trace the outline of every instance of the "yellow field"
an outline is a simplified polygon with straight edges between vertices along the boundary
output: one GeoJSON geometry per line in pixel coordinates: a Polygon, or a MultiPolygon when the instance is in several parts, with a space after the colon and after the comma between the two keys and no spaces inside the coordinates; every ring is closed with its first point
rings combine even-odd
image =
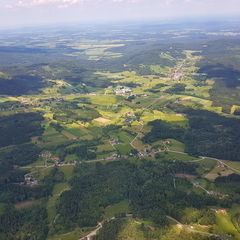
{"type": "Polygon", "coordinates": [[[92,104],[101,105],[112,105],[117,103],[117,99],[116,96],[112,95],[100,95],[96,94],[98,95],[88,95],[87,97],[91,99],[92,104]]]}
{"type": "Polygon", "coordinates": [[[152,111],[146,111],[144,112],[142,117],[140,118],[145,122],[149,122],[155,120],[161,120],[171,122],[182,122],[187,120],[185,116],[181,114],[174,114],[161,112],[161,111],[154,110],[152,111]]]}

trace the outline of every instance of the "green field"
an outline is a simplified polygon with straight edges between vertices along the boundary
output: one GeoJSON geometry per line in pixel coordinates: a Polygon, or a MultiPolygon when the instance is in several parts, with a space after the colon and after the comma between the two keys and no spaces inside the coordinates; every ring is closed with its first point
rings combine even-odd
{"type": "Polygon", "coordinates": [[[106,208],[104,212],[105,212],[104,214],[107,219],[110,219],[115,216],[123,213],[129,213],[129,205],[128,201],[124,200],[126,201],[123,201],[119,203],[113,205],[106,208]]]}
{"type": "Polygon", "coordinates": [[[240,234],[233,224],[233,223],[230,216],[226,213],[224,211],[220,211],[216,213],[216,221],[219,228],[224,232],[233,236],[234,236],[235,239],[240,239],[240,234]]]}
{"type": "Polygon", "coordinates": [[[47,205],[48,219],[51,224],[54,220],[56,216],[56,203],[58,199],[63,192],[68,190],[70,189],[68,184],[66,183],[60,183],[55,185],[53,190],[52,195],[49,199],[47,205]]]}

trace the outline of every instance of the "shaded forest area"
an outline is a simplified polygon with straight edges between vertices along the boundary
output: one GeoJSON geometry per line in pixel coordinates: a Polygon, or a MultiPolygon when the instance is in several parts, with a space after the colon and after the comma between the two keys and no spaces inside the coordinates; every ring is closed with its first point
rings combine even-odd
{"type": "Polygon", "coordinates": [[[212,112],[201,110],[188,110],[184,113],[187,114],[189,121],[188,126],[189,127],[185,129],[177,125],[172,124],[158,120],[151,122],[152,129],[144,138],[144,142],[151,143],[160,139],[165,139],[172,138],[181,141],[185,143],[185,149],[188,153],[193,155],[213,157],[221,159],[240,161],[240,151],[239,147],[240,139],[240,121],[236,119],[233,119],[222,116],[212,112]]]}

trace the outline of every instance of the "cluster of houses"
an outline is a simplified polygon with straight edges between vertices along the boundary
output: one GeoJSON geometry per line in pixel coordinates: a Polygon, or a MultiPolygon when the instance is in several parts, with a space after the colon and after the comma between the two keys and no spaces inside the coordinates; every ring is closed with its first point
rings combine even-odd
{"type": "Polygon", "coordinates": [[[19,97],[18,99],[22,105],[26,106],[30,106],[39,107],[43,105],[55,103],[60,103],[64,102],[64,99],[59,97],[42,98],[41,99],[35,98],[31,98],[19,97]]]}
{"type": "Polygon", "coordinates": [[[156,153],[156,152],[153,151],[151,147],[147,147],[149,148],[145,148],[143,151],[139,151],[137,154],[137,155],[139,158],[146,157],[154,157],[156,153]]]}
{"type": "Polygon", "coordinates": [[[129,124],[137,120],[137,119],[136,115],[132,112],[128,112],[127,114],[126,112],[125,119],[125,123],[128,124],[129,124]]]}
{"type": "Polygon", "coordinates": [[[24,182],[21,184],[26,185],[32,187],[38,185],[38,180],[34,178],[34,176],[30,174],[26,174],[25,176],[24,174],[24,182]]]}
{"type": "Polygon", "coordinates": [[[125,95],[131,94],[132,92],[131,88],[124,86],[117,86],[115,90],[115,94],[118,95],[124,96],[125,95]]]}
{"type": "Polygon", "coordinates": [[[120,144],[119,140],[117,139],[112,139],[111,138],[110,143],[112,146],[120,144]]]}
{"type": "Polygon", "coordinates": [[[44,159],[45,161],[45,163],[49,161],[51,162],[55,162],[53,163],[57,166],[60,165],[61,161],[59,157],[55,156],[50,152],[49,151],[45,151],[43,152],[38,156],[44,159]]]}

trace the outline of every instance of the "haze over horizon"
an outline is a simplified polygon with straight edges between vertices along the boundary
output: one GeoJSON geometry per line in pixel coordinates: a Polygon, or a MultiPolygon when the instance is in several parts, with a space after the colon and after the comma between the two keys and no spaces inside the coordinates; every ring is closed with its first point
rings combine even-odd
{"type": "Polygon", "coordinates": [[[20,0],[0,0],[0,27],[6,28],[11,26],[18,26],[44,24],[68,23],[75,22],[99,22],[130,21],[143,20],[141,21],[158,20],[166,20],[180,18],[191,18],[196,17],[204,18],[226,16],[237,16],[240,12],[240,4],[239,0],[184,0],[20,0]]]}

